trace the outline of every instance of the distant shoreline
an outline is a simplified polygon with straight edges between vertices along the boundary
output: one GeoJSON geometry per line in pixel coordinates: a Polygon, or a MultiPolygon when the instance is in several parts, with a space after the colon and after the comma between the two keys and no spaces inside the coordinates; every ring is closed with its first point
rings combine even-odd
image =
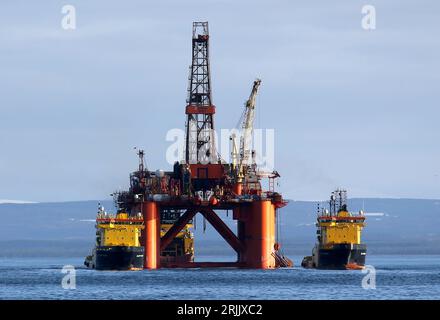
{"type": "MultiPolygon", "coordinates": [[[[84,257],[89,254],[93,246],[93,239],[87,240],[76,240],[8,240],[0,241],[0,258],[31,257],[39,258],[54,257],[84,257]]],[[[397,242],[393,243],[377,242],[370,243],[366,241],[368,248],[368,255],[440,255],[440,248],[436,246],[426,246],[426,244],[419,244],[415,243],[403,246],[397,242]]],[[[220,257],[232,256],[232,250],[219,241],[210,240],[206,240],[202,243],[196,244],[196,256],[222,256],[220,257]]],[[[292,255],[310,255],[313,246],[313,242],[289,242],[284,243],[282,247],[283,251],[287,256],[292,255]]]]}
{"type": "MultiPolygon", "coordinates": [[[[14,205],[39,204],[43,205],[52,204],[60,204],[83,203],[87,202],[100,203],[111,203],[114,201],[110,198],[106,199],[96,200],[95,199],[87,200],[72,200],[50,201],[36,201],[20,200],[16,200],[0,199],[0,205],[7,205],[9,204],[14,205]]],[[[394,200],[417,201],[440,201],[440,198],[423,198],[401,197],[355,197],[351,198],[348,198],[348,201],[371,200],[394,200]]],[[[310,199],[285,199],[289,202],[295,203],[324,203],[328,201],[328,199],[310,199]]]]}
{"type": "MultiPolygon", "coordinates": [[[[20,204],[0,204],[0,215],[2,222],[0,237],[0,257],[17,257],[84,256],[90,253],[94,245],[95,237],[95,220],[98,201],[111,211],[114,203],[109,200],[90,200],[77,202],[20,204]]],[[[440,220],[440,200],[390,199],[365,199],[351,198],[349,202],[349,210],[356,211],[363,209],[366,214],[366,226],[362,234],[362,239],[367,245],[367,255],[435,255],[440,254],[440,231],[438,227],[440,220]],[[377,215],[368,216],[369,212],[377,215]]],[[[316,240],[315,224],[317,207],[316,202],[298,201],[291,201],[289,205],[278,211],[279,232],[277,239],[285,255],[309,255],[316,240]]],[[[230,255],[234,252],[217,233],[211,225],[207,224],[205,233],[202,218],[197,217],[197,227],[194,231],[196,255],[230,255]]],[[[225,212],[218,212],[221,217],[234,233],[237,227],[231,215],[227,216],[225,212]]]]}

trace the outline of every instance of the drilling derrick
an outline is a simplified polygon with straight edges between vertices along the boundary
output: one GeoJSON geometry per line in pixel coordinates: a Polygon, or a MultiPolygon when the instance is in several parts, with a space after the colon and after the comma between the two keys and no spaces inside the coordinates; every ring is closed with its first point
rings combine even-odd
{"type": "Polygon", "coordinates": [[[217,162],[218,158],[215,148],[214,133],[214,122],[213,118],[215,111],[215,107],[212,103],[211,87],[210,80],[209,45],[209,31],[207,22],[193,22],[192,50],[192,62],[190,69],[186,115],[187,113],[186,131],[185,162],[188,164],[205,164],[217,162]]]}

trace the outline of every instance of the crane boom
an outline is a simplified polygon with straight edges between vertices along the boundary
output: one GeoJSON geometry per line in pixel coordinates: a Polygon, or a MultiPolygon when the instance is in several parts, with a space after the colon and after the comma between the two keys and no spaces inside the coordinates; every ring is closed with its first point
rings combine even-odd
{"type": "Polygon", "coordinates": [[[241,168],[244,165],[251,165],[252,158],[252,137],[255,114],[256,97],[261,81],[260,79],[256,79],[253,84],[252,90],[250,94],[249,98],[246,102],[242,126],[242,134],[240,140],[240,159],[239,163],[241,168]]]}

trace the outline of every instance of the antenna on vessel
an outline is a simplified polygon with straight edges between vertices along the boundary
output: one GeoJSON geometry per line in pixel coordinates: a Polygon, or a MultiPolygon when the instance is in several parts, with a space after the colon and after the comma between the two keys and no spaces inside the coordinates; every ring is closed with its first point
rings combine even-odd
{"type": "Polygon", "coordinates": [[[136,154],[138,155],[139,159],[139,172],[142,173],[145,171],[145,161],[144,163],[145,151],[143,149],[139,149],[136,147],[134,147],[134,150],[138,150],[136,154]]]}

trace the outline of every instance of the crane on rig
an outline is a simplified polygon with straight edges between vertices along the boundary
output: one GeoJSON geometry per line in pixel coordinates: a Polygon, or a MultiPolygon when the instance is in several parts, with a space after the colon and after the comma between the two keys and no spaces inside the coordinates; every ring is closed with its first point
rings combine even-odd
{"type": "Polygon", "coordinates": [[[243,134],[240,139],[240,159],[239,166],[245,166],[250,165],[254,163],[254,152],[252,149],[252,138],[254,122],[255,117],[256,97],[261,81],[260,79],[256,79],[253,84],[253,86],[249,98],[246,102],[245,107],[242,125],[243,134]]]}
{"type": "Polygon", "coordinates": [[[245,103],[245,108],[239,122],[242,131],[240,138],[239,149],[238,151],[236,140],[236,134],[234,133],[229,137],[232,143],[231,150],[232,148],[231,155],[233,168],[235,169],[237,180],[240,186],[239,193],[244,189],[246,193],[252,190],[257,192],[261,191],[261,186],[260,182],[261,178],[269,178],[269,192],[274,192],[274,185],[275,179],[281,177],[277,171],[268,172],[258,170],[255,160],[256,153],[252,148],[252,140],[254,125],[256,102],[256,97],[262,80],[257,78],[254,82],[249,98],[245,103]]]}
{"type": "Polygon", "coordinates": [[[231,135],[230,139],[232,143],[232,150],[231,154],[232,158],[232,163],[236,171],[237,178],[239,183],[244,185],[246,189],[250,189],[258,191],[261,189],[256,169],[255,158],[255,152],[252,148],[252,140],[254,125],[256,101],[256,98],[261,81],[260,79],[256,79],[253,83],[252,89],[248,99],[245,103],[245,109],[240,119],[241,125],[241,133],[240,137],[239,150],[237,150],[236,137],[235,132],[231,135]]]}

